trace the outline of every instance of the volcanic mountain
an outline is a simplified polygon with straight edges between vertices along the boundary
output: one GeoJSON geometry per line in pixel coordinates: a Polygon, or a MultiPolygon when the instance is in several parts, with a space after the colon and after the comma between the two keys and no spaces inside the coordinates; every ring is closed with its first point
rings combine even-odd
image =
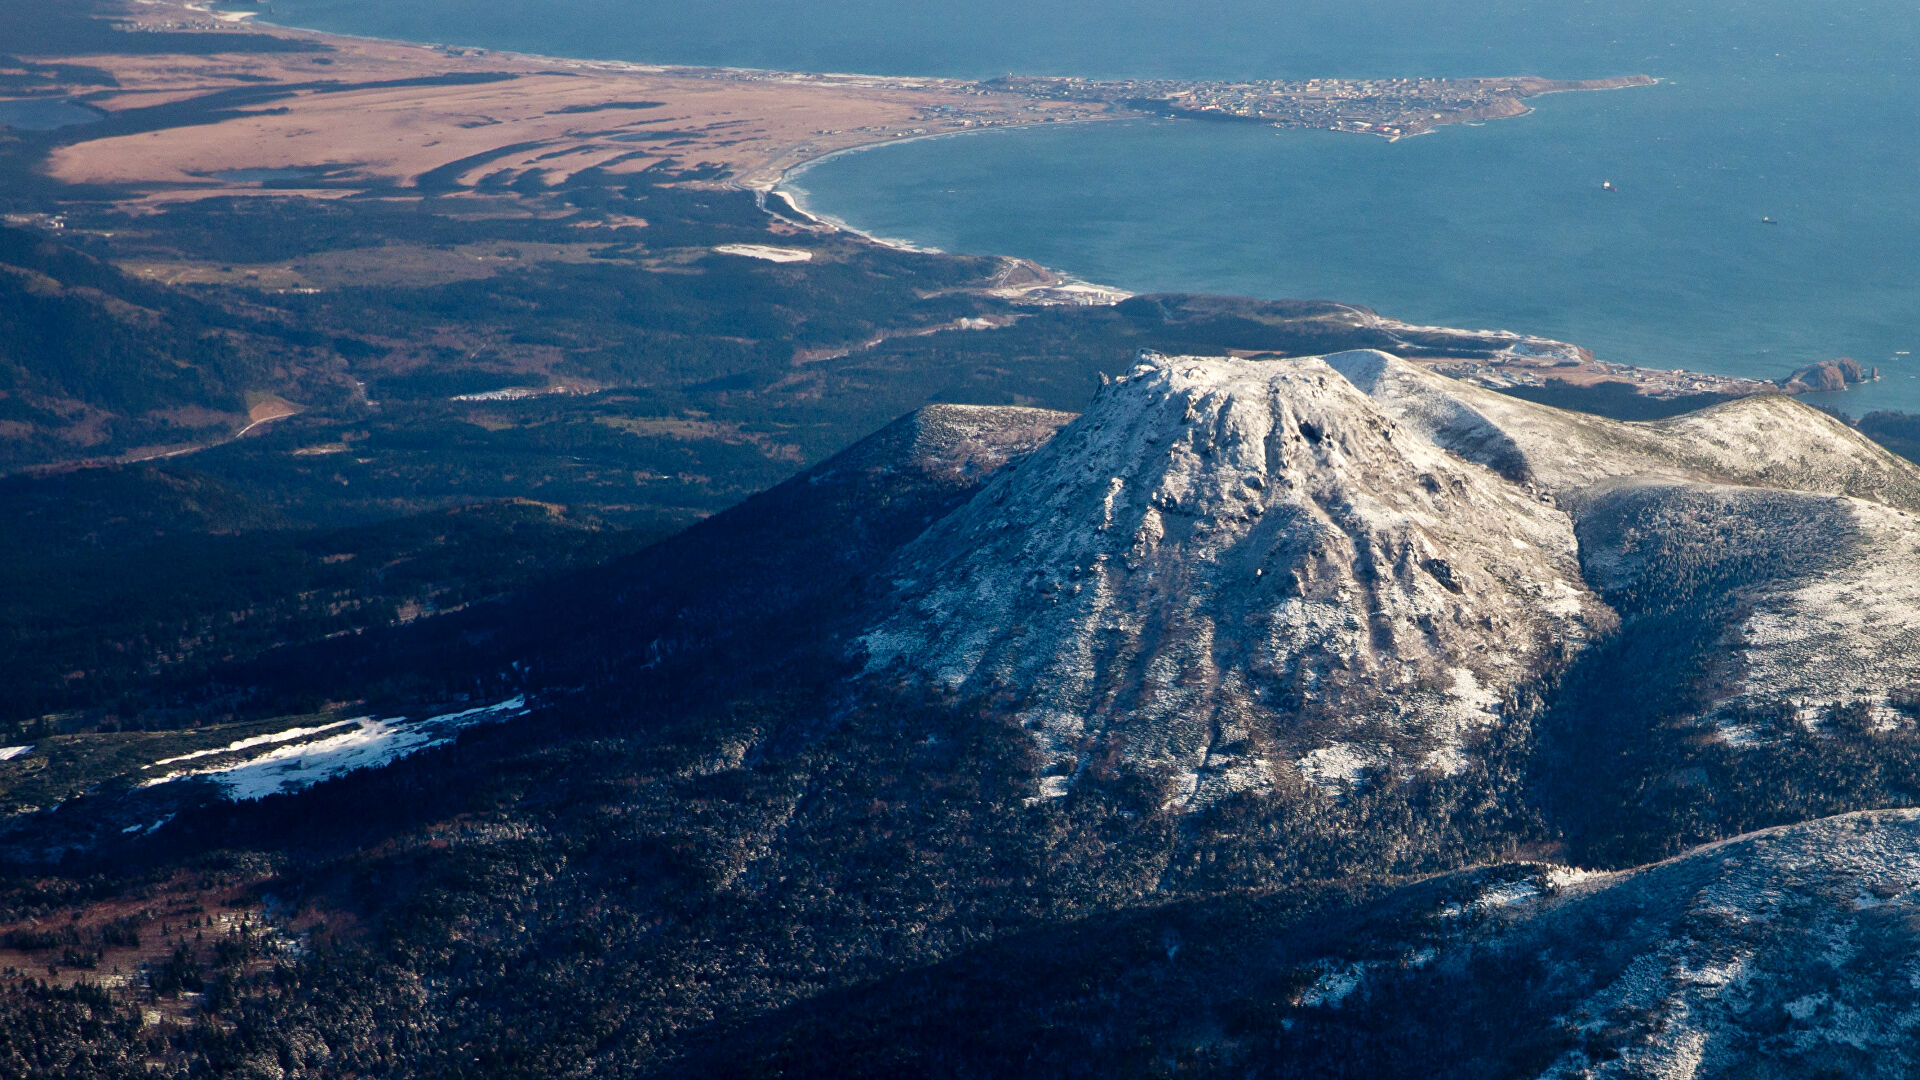
{"type": "MultiPolygon", "coordinates": [[[[1489,1075],[1690,1075],[1770,1055],[1781,1076],[1907,1064],[1914,850],[1911,805],[1920,783],[1913,612],[1920,609],[1920,473],[1826,415],[1787,399],[1749,399],[1654,423],[1621,423],[1530,404],[1370,352],[1281,360],[1147,356],[1077,416],[1023,407],[936,405],[919,410],[800,475],[651,548],[520,597],[280,657],[266,675],[319,696],[375,685],[528,704],[399,760],[254,802],[228,802],[237,771],[267,774],[283,747],[250,734],[194,758],[187,778],[130,733],[58,809],[15,815],[0,842],[14,864],[177,882],[183,919],[213,903],[337,913],[342,932],[305,961],[290,936],[247,999],[230,1046],[297,1077],[395,1070],[394,1032],[413,1032],[426,1062],[521,1061],[544,1075],[1489,1075]],[[245,885],[195,886],[234,849],[280,852],[245,885]]],[[[92,1004],[35,988],[0,1032],[67,1017],[59,1042],[137,1058],[151,1046],[137,1010],[102,1037],[92,1004]]],[[[32,943],[121,940],[119,901],[5,929],[32,943]]]]}
{"type": "Polygon", "coordinates": [[[1920,472],[1835,419],[1782,397],[1750,398],[1658,423],[1626,423],[1549,408],[1434,375],[1381,352],[1291,360],[1153,357],[1101,390],[1085,414],[901,550],[886,571],[892,589],[863,638],[868,674],[1001,701],[1033,735],[1047,762],[1042,794],[1063,795],[1090,762],[1115,759],[1172,777],[1174,804],[1196,809],[1235,791],[1269,785],[1280,771],[1339,786],[1382,770],[1405,774],[1456,771],[1466,742],[1548,687],[1572,660],[1589,683],[1636,679],[1665,690],[1664,713],[1716,717],[1724,739],[1751,740],[1753,710],[1782,707],[1811,724],[1829,707],[1863,706],[1883,724],[1912,724],[1895,705],[1920,677],[1920,472]]]}
{"type": "Polygon", "coordinates": [[[1046,792],[1059,795],[1104,743],[1136,766],[1173,772],[1179,801],[1201,805],[1289,770],[1337,783],[1393,761],[1448,772],[1466,733],[1500,721],[1502,701],[1610,623],[1610,615],[1581,582],[1571,519],[1536,494],[1402,426],[1325,362],[1177,358],[1151,361],[1101,390],[1085,415],[900,552],[890,615],[864,637],[871,672],[909,671],[957,694],[1003,694],[1050,761],[1046,792]]]}

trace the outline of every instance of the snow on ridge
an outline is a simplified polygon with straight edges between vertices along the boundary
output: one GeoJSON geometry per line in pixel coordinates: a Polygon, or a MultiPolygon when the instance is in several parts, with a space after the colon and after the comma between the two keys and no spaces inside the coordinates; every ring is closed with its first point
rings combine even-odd
{"type": "Polygon", "coordinates": [[[14,746],[0,747],[0,761],[12,760],[23,756],[35,749],[33,744],[14,746]]]}
{"type": "MultiPolygon", "coordinates": [[[[506,701],[417,721],[364,717],[318,728],[297,730],[306,735],[350,724],[350,729],[310,741],[287,744],[287,739],[300,736],[282,732],[283,738],[256,737],[244,749],[271,745],[265,752],[236,764],[179,770],[145,782],[145,788],[191,777],[203,777],[217,784],[232,801],[247,801],[307,787],[357,770],[382,767],[423,750],[452,741],[462,729],[482,723],[499,722],[528,713],[524,695],[506,701]]],[[[180,761],[197,755],[187,755],[167,761],[180,761]]],[[[230,753],[231,748],[207,753],[230,753]]]]}
{"type": "Polygon", "coordinates": [[[1654,898],[1680,902],[1677,920],[1646,935],[1633,962],[1566,1013],[1581,1042],[1541,1073],[1554,1078],[1695,1075],[1675,1066],[1739,1046],[1756,1037],[1768,1038],[1781,1060],[1817,1060],[1835,1052],[1874,1051],[1877,1076],[1914,1076],[1911,1032],[1920,1025],[1920,975],[1916,974],[1911,930],[1889,930],[1910,925],[1920,910],[1920,811],[1892,810],[1849,814],[1748,834],[1607,879],[1591,896],[1602,904],[1622,895],[1651,908],[1654,898]],[[1764,1020],[1782,1012],[1795,1022],[1784,1033],[1764,1020]],[[1873,963],[1857,962],[1863,947],[1879,951],[1873,963]]]}

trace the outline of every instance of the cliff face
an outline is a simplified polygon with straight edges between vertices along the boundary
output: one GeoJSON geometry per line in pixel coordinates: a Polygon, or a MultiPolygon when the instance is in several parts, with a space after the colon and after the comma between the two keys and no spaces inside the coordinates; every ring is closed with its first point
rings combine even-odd
{"type": "Polygon", "coordinates": [[[864,637],[871,672],[930,681],[957,693],[1005,695],[1050,761],[1044,792],[1062,795],[1089,760],[1102,755],[1177,773],[1178,798],[1200,804],[1292,770],[1318,782],[1342,783],[1375,766],[1451,771],[1466,734],[1501,721],[1503,698],[1606,625],[1610,616],[1580,581],[1571,519],[1533,494],[1397,423],[1324,362],[1153,358],[1103,390],[1083,417],[906,548],[895,562],[890,614],[864,637]]]}
{"type": "Polygon", "coordinates": [[[1839,357],[1834,359],[1806,365],[1778,382],[1784,392],[1791,394],[1840,391],[1853,384],[1879,378],[1878,368],[1866,369],[1850,357],[1839,357]]]}

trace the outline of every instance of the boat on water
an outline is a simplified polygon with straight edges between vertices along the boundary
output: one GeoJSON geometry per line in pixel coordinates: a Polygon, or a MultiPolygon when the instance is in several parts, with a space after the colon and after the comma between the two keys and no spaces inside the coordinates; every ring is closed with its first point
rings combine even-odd
{"type": "Polygon", "coordinates": [[[1613,192],[1617,192],[1619,189],[1609,180],[1604,180],[1601,186],[1603,191],[1613,192]]]}
{"type": "Polygon", "coordinates": [[[1763,216],[1761,220],[1763,224],[1774,225],[1780,224],[1779,222],[1769,216],[1763,216]]]}

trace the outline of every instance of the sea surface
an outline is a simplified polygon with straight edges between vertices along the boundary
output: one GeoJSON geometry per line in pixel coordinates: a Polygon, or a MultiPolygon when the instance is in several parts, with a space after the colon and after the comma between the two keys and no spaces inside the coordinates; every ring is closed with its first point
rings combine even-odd
{"type": "Polygon", "coordinates": [[[101,121],[105,117],[101,112],[64,99],[29,98],[0,101],[0,126],[27,131],[44,131],[101,121]]]}
{"type": "Polygon", "coordinates": [[[1653,88],[1540,97],[1531,115],[1389,143],[1374,137],[1201,122],[1133,122],[1064,126],[905,142],[831,158],[790,180],[807,209],[880,236],[956,252],[1015,254],[1119,288],[1340,299],[1412,322],[1521,330],[1582,343],[1606,360],[1773,378],[1805,363],[1844,354],[1883,369],[1884,380],[1825,401],[1848,412],[1920,406],[1920,172],[1920,0],[1809,4],[1767,0],[1424,0],[1062,0],[1058,2],[865,0],[272,0],[267,19],[333,31],[579,57],[792,69],[982,77],[1010,72],[1197,79],[1513,75],[1584,78],[1643,73],[1665,80],[1653,88]]]}

